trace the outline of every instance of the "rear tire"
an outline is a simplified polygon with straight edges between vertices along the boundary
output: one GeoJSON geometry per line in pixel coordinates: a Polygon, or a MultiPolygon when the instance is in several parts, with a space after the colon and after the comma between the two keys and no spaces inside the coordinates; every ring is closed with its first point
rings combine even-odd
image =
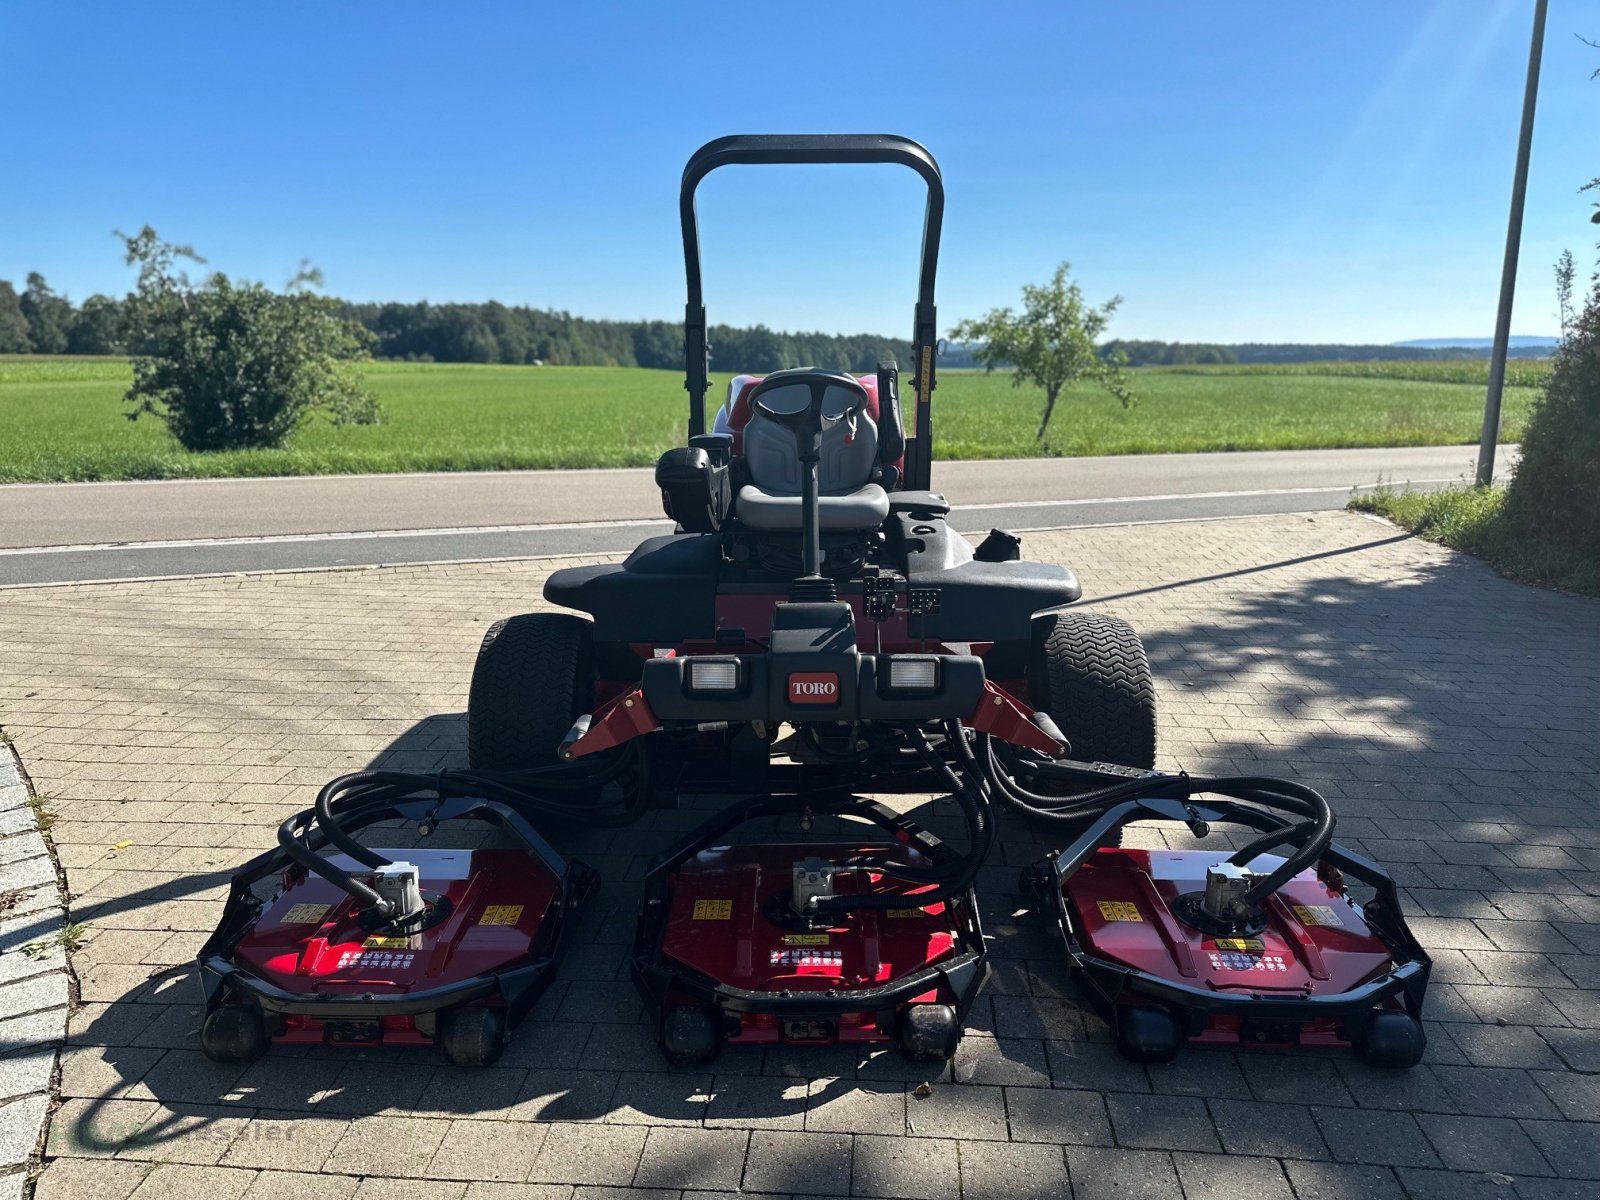
{"type": "Polygon", "coordinates": [[[1156,712],[1154,687],[1147,656],[1137,633],[1122,619],[1098,612],[1065,612],[1037,622],[1028,681],[1034,707],[1043,709],[1069,739],[1072,759],[1153,770],[1156,754],[1156,712]]]}
{"type": "Polygon", "coordinates": [[[595,673],[592,625],[588,620],[566,613],[537,613],[514,616],[494,623],[485,634],[474,668],[467,713],[468,763],[473,770],[516,771],[558,763],[557,748],[577,717],[592,708],[595,673]]]}

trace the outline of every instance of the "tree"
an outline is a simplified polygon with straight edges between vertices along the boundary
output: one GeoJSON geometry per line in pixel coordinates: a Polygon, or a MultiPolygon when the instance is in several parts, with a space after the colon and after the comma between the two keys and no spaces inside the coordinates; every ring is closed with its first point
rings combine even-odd
{"type": "Polygon", "coordinates": [[[28,323],[19,298],[11,282],[0,279],[0,353],[28,353],[31,349],[28,323]]]}
{"type": "Polygon", "coordinates": [[[128,264],[139,266],[138,288],[126,303],[128,339],[134,356],[129,419],[148,414],[161,418],[186,449],[205,450],[279,446],[314,408],[327,411],[336,423],[377,421],[379,408],[353,364],[366,356],[371,337],[361,326],[338,315],[338,302],[313,293],[321,275],[305,264],[283,292],[216,273],[197,286],[176,265],[181,258],[204,263],[192,248],[166,243],[147,225],[135,236],[122,235],[128,264]]]}
{"type": "Polygon", "coordinates": [[[70,301],[54,293],[40,272],[31,272],[27,278],[26,289],[21,298],[20,304],[28,324],[30,341],[34,352],[41,354],[61,354],[66,352],[70,330],[74,315],[70,301]]]}
{"type": "Polygon", "coordinates": [[[952,339],[981,343],[973,349],[975,357],[989,372],[1001,367],[1011,367],[1013,387],[1029,383],[1045,391],[1045,404],[1036,438],[1042,440],[1048,428],[1059,395],[1082,379],[1095,383],[1127,405],[1132,402],[1122,361],[1102,361],[1095,346],[1122,300],[1119,295],[1097,308],[1086,305],[1079,285],[1070,281],[1070,264],[1063,262],[1057,267],[1048,285],[1024,285],[1022,314],[1007,308],[995,309],[978,319],[961,322],[950,334],[952,339]]]}
{"type": "Polygon", "coordinates": [[[114,298],[95,293],[86,299],[75,315],[68,337],[67,354],[108,355],[121,353],[123,348],[121,306],[114,298]]]}

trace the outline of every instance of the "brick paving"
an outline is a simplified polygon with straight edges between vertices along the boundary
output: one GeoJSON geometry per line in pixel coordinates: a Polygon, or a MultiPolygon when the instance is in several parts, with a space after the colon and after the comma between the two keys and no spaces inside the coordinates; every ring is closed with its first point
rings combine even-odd
{"type": "Polygon", "coordinates": [[[497,1200],[744,1196],[1011,1197],[1432,1197],[1549,1200],[1600,1194],[1600,814],[1596,806],[1600,605],[1507,583],[1473,561],[1356,516],[1329,514],[1029,534],[1030,554],[1075,565],[1096,603],[1128,617],[1144,635],[1159,677],[1163,766],[1201,772],[1280,771],[1322,788],[1340,812],[1340,838],[1391,866],[1405,887],[1415,930],[1436,957],[1427,1061],[1407,1074],[1381,1073],[1332,1054],[1189,1051],[1170,1067],[1125,1064],[1078,1000],[1055,937],[1012,893],[1015,870],[1041,847],[1011,824],[981,884],[996,969],[953,1070],[930,1080],[886,1052],[731,1049],[704,1071],[666,1070],[624,970],[636,879],[681,814],[657,813],[636,829],[579,839],[607,881],[558,980],[497,1067],[472,1073],[443,1066],[428,1052],[282,1049],[243,1069],[210,1065],[195,1050],[201,1006],[189,962],[217,916],[230,870],[272,842],[275,826],[332,774],[374,763],[424,771],[462,761],[462,712],[476,642],[491,619],[535,606],[549,560],[0,591],[0,719],[56,818],[51,831],[85,940],[71,958],[78,985],[37,1196],[497,1200]]]}

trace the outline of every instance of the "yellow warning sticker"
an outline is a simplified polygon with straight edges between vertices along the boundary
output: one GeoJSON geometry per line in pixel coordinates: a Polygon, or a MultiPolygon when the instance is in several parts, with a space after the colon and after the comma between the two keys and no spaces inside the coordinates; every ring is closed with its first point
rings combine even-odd
{"type": "Polygon", "coordinates": [[[287,910],[279,920],[284,924],[320,924],[329,910],[330,906],[325,904],[307,903],[297,903],[287,910]]]}
{"type": "Polygon", "coordinates": [[[523,905],[490,905],[485,907],[478,925],[501,925],[505,926],[514,925],[520,920],[524,907],[523,905]]]}
{"type": "Polygon", "coordinates": [[[1293,910],[1296,916],[1302,924],[1310,926],[1323,926],[1342,927],[1343,923],[1333,908],[1325,905],[1308,906],[1294,905],[1293,910]]]}
{"type": "Polygon", "coordinates": [[[374,935],[366,938],[363,943],[363,947],[369,949],[405,949],[410,947],[409,939],[405,937],[383,936],[374,935]]]}
{"type": "Polygon", "coordinates": [[[1259,938],[1216,938],[1215,943],[1217,950],[1248,952],[1258,952],[1264,950],[1264,942],[1259,938]]]}
{"type": "Polygon", "coordinates": [[[782,943],[786,946],[825,946],[829,944],[829,935],[824,933],[816,934],[787,934],[782,937],[782,943]]]}
{"type": "Polygon", "coordinates": [[[692,916],[693,920],[731,920],[732,904],[731,899],[714,900],[710,899],[700,899],[695,901],[692,916]]]}
{"type": "Polygon", "coordinates": [[[1142,922],[1143,920],[1138,908],[1134,903],[1125,901],[1112,901],[1102,900],[1097,903],[1103,920],[1110,921],[1121,921],[1142,922]]]}
{"type": "Polygon", "coordinates": [[[926,915],[924,908],[900,908],[886,910],[886,917],[893,919],[913,919],[922,917],[926,915]]]}

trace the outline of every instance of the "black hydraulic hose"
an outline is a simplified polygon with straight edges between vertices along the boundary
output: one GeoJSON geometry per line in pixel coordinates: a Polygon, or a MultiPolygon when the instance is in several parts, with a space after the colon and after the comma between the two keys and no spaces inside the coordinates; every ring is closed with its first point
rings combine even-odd
{"type": "Polygon", "coordinates": [[[302,867],[335,885],[361,903],[364,908],[373,909],[387,916],[391,907],[378,892],[315,851],[312,846],[301,840],[299,825],[309,826],[314,813],[304,811],[290,817],[279,828],[278,843],[290,859],[302,867]]]}
{"type": "MultiPolygon", "coordinates": [[[[959,774],[931,747],[920,731],[911,731],[914,748],[930,770],[944,779],[967,818],[971,841],[956,870],[936,883],[932,890],[908,897],[902,893],[879,893],[859,895],[841,895],[816,900],[818,913],[839,913],[858,910],[904,908],[910,901],[922,906],[954,899],[969,889],[991,850],[995,834],[994,823],[990,817],[988,792],[981,771],[965,769],[959,774]]],[[[959,724],[952,721],[948,740],[958,746],[957,756],[971,762],[971,754],[959,724]]],[[[875,864],[886,873],[910,877],[900,863],[875,864]]]]}
{"type": "Polygon", "coordinates": [[[378,770],[337,776],[320,790],[313,808],[290,817],[279,828],[278,843],[291,861],[342,889],[365,907],[389,917],[392,907],[376,890],[317,851],[330,844],[370,870],[388,865],[390,861],[354,839],[343,828],[345,822],[358,827],[365,819],[405,801],[433,793],[440,799],[479,796],[501,802],[527,819],[554,818],[605,828],[629,824],[643,814],[649,799],[649,751],[639,740],[598,771],[558,766],[512,772],[442,771],[431,776],[378,770]],[[589,790],[609,784],[632,767],[638,772],[636,786],[625,791],[622,807],[604,811],[593,805],[558,801],[540,793],[589,790]]]}
{"type": "Polygon", "coordinates": [[[1110,781],[1109,786],[1068,797],[1051,797],[1034,791],[1017,782],[991,743],[986,760],[988,778],[1006,800],[1029,815],[1052,821],[1076,824],[1097,818],[1114,806],[1132,799],[1187,799],[1201,793],[1217,794],[1304,818],[1256,838],[1231,856],[1230,862],[1243,866],[1265,851],[1289,841],[1294,847],[1279,866],[1252,884],[1242,899],[1255,907],[1299,873],[1316,864],[1331,845],[1335,817],[1327,800],[1312,788],[1294,781],[1263,777],[1192,778],[1185,775],[1163,775],[1126,779],[1085,768],[1046,763],[1030,763],[1027,768],[1035,778],[1081,781],[1096,777],[1110,781]]]}
{"type": "Polygon", "coordinates": [[[403,787],[416,778],[395,772],[364,772],[340,776],[326,784],[318,793],[314,807],[317,824],[327,841],[364,866],[374,869],[389,865],[389,861],[361,844],[343,832],[332,810],[335,801],[348,791],[362,794],[378,790],[384,786],[403,787]]]}

